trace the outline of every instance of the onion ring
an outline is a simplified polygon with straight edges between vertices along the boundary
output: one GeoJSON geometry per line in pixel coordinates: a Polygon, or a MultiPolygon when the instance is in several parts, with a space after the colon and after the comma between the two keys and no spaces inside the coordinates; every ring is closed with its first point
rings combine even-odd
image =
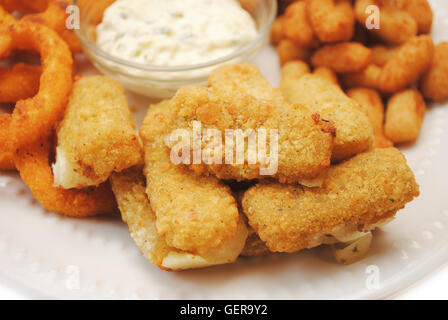
{"type": "Polygon", "coordinates": [[[21,177],[31,190],[33,195],[41,204],[46,209],[66,216],[75,217],[85,217],[115,212],[117,208],[116,202],[109,183],[105,183],[95,188],[77,189],[64,189],[52,186],[54,179],[50,165],[50,156],[53,145],[53,136],[49,136],[37,141],[22,148],[17,151],[14,156],[14,161],[21,177]]]}
{"type": "Polygon", "coordinates": [[[38,92],[39,88],[39,83],[42,71],[41,66],[32,66],[22,63],[17,63],[11,69],[1,68],[0,66],[0,103],[8,103],[30,98],[38,92]]]}
{"type": "Polygon", "coordinates": [[[17,101],[12,115],[6,114],[0,115],[0,144],[2,148],[2,153],[13,152],[22,146],[49,134],[55,122],[59,120],[65,108],[72,86],[72,71],[73,61],[72,56],[65,42],[53,31],[45,26],[22,21],[18,21],[5,29],[0,30],[0,38],[4,41],[0,41],[0,59],[8,56],[13,49],[39,51],[41,56],[42,68],[39,91],[33,98],[17,101]]]}

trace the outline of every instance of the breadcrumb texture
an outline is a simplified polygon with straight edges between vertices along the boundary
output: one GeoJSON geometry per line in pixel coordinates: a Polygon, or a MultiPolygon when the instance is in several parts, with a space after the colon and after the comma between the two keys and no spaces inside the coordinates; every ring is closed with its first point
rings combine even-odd
{"type": "MultiPolygon", "coordinates": [[[[235,90],[229,91],[198,87],[187,87],[180,89],[171,101],[168,108],[173,116],[173,129],[186,129],[191,131],[193,121],[201,121],[203,129],[215,129],[221,132],[222,143],[225,147],[225,129],[240,129],[244,132],[249,129],[257,130],[264,127],[267,131],[266,155],[270,155],[270,130],[278,130],[278,170],[272,174],[263,175],[260,169],[269,167],[257,159],[256,164],[249,164],[247,153],[248,143],[245,143],[245,156],[243,164],[237,164],[236,160],[237,150],[237,143],[235,143],[233,154],[234,158],[233,164],[226,163],[225,158],[226,148],[223,147],[221,164],[213,163],[190,164],[190,168],[199,174],[215,174],[219,179],[233,180],[248,180],[258,178],[276,178],[282,182],[297,182],[303,179],[314,179],[328,169],[332,152],[334,128],[331,123],[324,122],[319,120],[319,115],[313,113],[303,106],[284,103],[277,104],[255,99],[251,96],[235,90]]],[[[203,143],[202,148],[206,148],[207,144],[203,143]]]]}
{"type": "Polygon", "coordinates": [[[220,246],[210,250],[205,254],[200,256],[178,250],[168,246],[164,236],[159,235],[156,224],[157,217],[151,207],[146,191],[146,180],[143,174],[143,169],[140,165],[123,171],[119,173],[113,173],[111,177],[111,184],[121,212],[123,221],[128,224],[130,233],[135,242],[140,249],[142,253],[150,262],[164,270],[181,270],[204,267],[221,264],[234,262],[237,258],[242,250],[248,234],[246,224],[243,219],[239,219],[237,231],[234,237],[230,238],[220,246]]]}
{"type": "Polygon", "coordinates": [[[239,211],[236,202],[229,188],[220,183],[217,178],[209,176],[198,176],[193,172],[182,166],[173,164],[170,158],[170,150],[165,144],[164,138],[175,128],[176,118],[171,112],[171,108],[176,105],[166,101],[157,105],[151,106],[146,117],[140,133],[144,145],[145,157],[145,167],[144,171],[147,179],[147,192],[151,205],[157,217],[157,229],[159,234],[165,237],[167,244],[171,247],[184,251],[201,254],[219,246],[225,241],[236,235],[239,211]]]}
{"type": "Polygon", "coordinates": [[[332,122],[336,128],[336,137],[334,143],[334,149],[332,157],[332,161],[339,161],[347,159],[370,148],[373,142],[373,129],[366,114],[359,104],[350,98],[335,84],[317,75],[310,74],[298,78],[295,85],[291,85],[291,80],[289,80],[289,84],[283,92],[284,96],[292,103],[301,104],[306,106],[314,112],[320,114],[321,118],[332,122]]]}
{"type": "Polygon", "coordinates": [[[423,94],[426,98],[431,99],[435,101],[442,102],[448,99],[448,85],[447,87],[448,79],[448,42],[444,42],[439,44],[435,47],[435,51],[433,60],[431,66],[422,78],[420,86],[421,90],[423,94]]]}
{"type": "MultiPolygon", "coordinates": [[[[407,166],[405,158],[396,148],[374,149],[375,150],[357,156],[330,169],[322,187],[318,188],[310,188],[298,186],[275,184],[260,184],[250,189],[245,193],[242,203],[243,209],[249,220],[250,225],[273,252],[292,252],[317,245],[325,239],[316,242],[316,236],[334,233],[340,228],[356,230],[360,232],[368,231],[370,225],[383,221],[393,216],[415,197],[419,196],[419,189],[411,169],[407,166]]],[[[341,243],[349,240],[339,238],[341,243]]]]}
{"type": "Polygon", "coordinates": [[[135,165],[141,161],[141,148],[122,85],[106,76],[91,76],[82,78],[75,83],[64,118],[58,129],[58,143],[55,170],[55,184],[67,188],[80,188],[92,185],[97,185],[107,180],[112,172],[118,172],[135,165]]]}

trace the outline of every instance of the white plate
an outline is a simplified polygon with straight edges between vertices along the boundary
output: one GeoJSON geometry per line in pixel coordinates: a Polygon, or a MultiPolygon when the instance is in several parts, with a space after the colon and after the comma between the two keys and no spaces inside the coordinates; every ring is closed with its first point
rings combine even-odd
{"type": "MultiPolygon", "coordinates": [[[[241,259],[235,264],[199,270],[176,273],[159,270],[144,259],[130,237],[126,226],[118,216],[81,220],[66,218],[43,210],[17,175],[0,173],[0,272],[4,281],[13,282],[24,288],[35,297],[70,298],[221,299],[284,299],[321,298],[325,299],[370,298],[386,297],[411,284],[448,260],[448,171],[446,167],[448,160],[448,106],[434,105],[429,108],[424,123],[421,136],[416,144],[402,148],[421,186],[421,196],[399,213],[396,220],[382,230],[375,233],[372,250],[365,260],[350,266],[342,266],[333,262],[325,248],[319,248],[290,255],[277,255],[248,259],[241,259]]],[[[443,0],[431,1],[437,18],[433,34],[436,42],[448,38],[448,4],[443,0]]],[[[279,80],[279,67],[272,49],[268,48],[255,61],[274,84],[279,80]]],[[[141,119],[149,100],[129,94],[130,104],[137,107],[136,117],[141,119]]],[[[88,65],[84,65],[85,73],[93,72],[88,65]]]]}

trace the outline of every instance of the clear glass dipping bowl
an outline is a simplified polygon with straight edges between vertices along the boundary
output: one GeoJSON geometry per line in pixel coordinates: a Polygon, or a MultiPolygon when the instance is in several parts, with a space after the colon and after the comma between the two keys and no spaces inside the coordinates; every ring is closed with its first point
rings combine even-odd
{"type": "Polygon", "coordinates": [[[145,65],[114,57],[96,46],[96,26],[101,22],[104,10],[115,0],[74,0],[73,4],[78,6],[80,10],[80,28],[75,31],[80,41],[85,54],[98,70],[122,83],[127,89],[143,95],[155,98],[168,98],[174,95],[177,90],[183,86],[200,85],[205,84],[211,71],[222,64],[231,63],[240,63],[250,61],[268,41],[271,27],[277,12],[277,0],[239,0],[244,8],[251,14],[257,24],[258,35],[251,43],[227,56],[201,64],[177,67],[168,67],[145,65]]]}

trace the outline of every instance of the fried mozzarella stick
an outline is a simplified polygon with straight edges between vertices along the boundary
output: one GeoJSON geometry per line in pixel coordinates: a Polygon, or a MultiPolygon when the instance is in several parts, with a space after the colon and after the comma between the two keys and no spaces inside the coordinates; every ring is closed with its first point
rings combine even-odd
{"type": "Polygon", "coordinates": [[[82,78],[75,82],[63,120],[60,124],[57,131],[58,142],[56,152],[56,161],[53,167],[55,179],[55,185],[66,189],[73,188],[81,188],[89,186],[95,186],[107,180],[112,172],[118,172],[135,165],[141,161],[141,148],[127,102],[123,87],[117,82],[105,76],[92,76],[82,78]]]}
{"type": "Polygon", "coordinates": [[[395,148],[375,149],[357,156],[345,162],[330,168],[322,186],[318,188],[311,188],[273,183],[256,185],[246,192],[242,201],[243,212],[247,215],[250,224],[272,252],[294,252],[299,250],[337,242],[346,243],[362,237],[367,232],[390,219],[409,202],[419,195],[419,187],[415,180],[413,173],[406,163],[405,157],[395,148]]]}
{"type": "Polygon", "coordinates": [[[121,212],[123,221],[128,224],[130,233],[132,237],[144,256],[153,264],[165,270],[181,270],[204,267],[232,262],[236,260],[243,248],[247,237],[247,228],[243,219],[239,219],[237,229],[235,236],[226,240],[217,248],[212,249],[204,254],[200,255],[182,251],[169,246],[165,236],[159,234],[157,230],[157,217],[155,213],[152,209],[146,191],[146,180],[143,174],[142,167],[137,166],[123,171],[119,173],[113,173],[111,177],[111,184],[121,212]]]}
{"type": "Polygon", "coordinates": [[[189,137],[195,137],[195,124],[201,126],[204,137],[202,144],[191,143],[189,147],[193,156],[182,162],[199,174],[212,174],[221,179],[232,180],[248,180],[258,178],[275,178],[283,182],[300,182],[307,179],[314,179],[328,169],[332,152],[334,129],[331,123],[321,121],[318,114],[314,114],[302,106],[283,103],[274,103],[256,99],[237,90],[228,91],[214,88],[192,87],[181,88],[168,104],[167,108],[174,119],[171,125],[172,130],[178,129],[187,130],[189,137]],[[213,130],[211,141],[206,141],[205,136],[213,130]],[[261,129],[265,130],[263,140],[261,129]],[[195,159],[195,150],[199,159],[195,159]],[[250,150],[249,145],[256,146],[250,150]]]}
{"type": "Polygon", "coordinates": [[[287,81],[288,85],[282,85],[282,90],[285,97],[292,103],[305,105],[313,112],[320,114],[321,118],[332,122],[336,128],[336,135],[332,160],[336,162],[347,159],[370,148],[373,142],[373,129],[366,114],[358,103],[348,97],[338,86],[324,78],[317,75],[309,74],[298,74],[295,79],[282,79],[282,81],[287,81]]]}
{"type": "MultiPolygon", "coordinates": [[[[221,183],[217,178],[197,175],[183,166],[174,164],[170,158],[170,150],[165,143],[166,136],[170,133],[176,120],[170,112],[171,103],[163,102],[149,109],[140,133],[143,142],[145,154],[145,166],[144,170],[147,181],[147,191],[152,209],[156,216],[156,222],[158,234],[164,237],[167,245],[175,249],[201,255],[207,254],[211,250],[218,248],[238,234],[239,211],[235,200],[229,188],[221,183]]],[[[247,235],[247,229],[241,245],[242,251],[247,235]]]]}

